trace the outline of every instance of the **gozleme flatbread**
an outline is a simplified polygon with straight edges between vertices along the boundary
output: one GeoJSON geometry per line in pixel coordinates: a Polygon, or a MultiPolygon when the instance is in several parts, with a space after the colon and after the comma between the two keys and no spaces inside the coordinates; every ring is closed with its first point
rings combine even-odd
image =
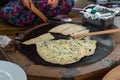
{"type": "Polygon", "coordinates": [[[55,27],[50,30],[49,31],[49,32],[60,33],[66,35],[68,35],[74,33],[78,31],[85,30],[87,28],[82,26],[82,25],[68,23],[67,23],[63,24],[62,24],[55,27]]]}
{"type": "MultiPolygon", "coordinates": [[[[73,37],[78,34],[82,34],[89,33],[89,30],[87,28],[86,30],[78,31],[72,34],[69,35],[72,36],[73,36],[73,37]]],[[[80,38],[75,38],[78,39],[82,39],[84,37],[78,37],[80,38]]]]}
{"type": "MultiPolygon", "coordinates": [[[[68,23],[64,23],[66,24],[62,24],[55,27],[50,30],[49,32],[60,33],[65,35],[69,35],[73,36],[77,34],[89,33],[89,31],[90,30],[86,29],[87,28],[81,25],[68,23]]],[[[54,38],[50,33],[46,33],[46,34],[41,35],[35,38],[28,40],[22,43],[28,45],[32,44],[36,44],[38,42],[43,40],[47,40],[54,39],[54,38]]],[[[80,37],[79,39],[81,39],[80,37]]]]}
{"type": "Polygon", "coordinates": [[[29,44],[35,44],[39,42],[39,41],[46,40],[50,40],[55,38],[49,33],[46,33],[37,37],[26,41],[21,44],[31,45],[29,44]]]}
{"type": "Polygon", "coordinates": [[[83,30],[75,32],[72,34],[69,35],[73,36],[79,34],[89,33],[89,30],[87,29],[85,30],[83,30]]]}
{"type": "Polygon", "coordinates": [[[96,48],[96,41],[94,40],[65,40],[59,39],[61,40],[54,40],[48,41],[50,40],[46,41],[40,41],[40,42],[36,44],[37,48],[37,51],[40,56],[46,61],[47,61],[51,63],[64,65],[65,64],[70,64],[78,61],[85,56],[88,56],[94,54],[94,52],[96,48]]]}

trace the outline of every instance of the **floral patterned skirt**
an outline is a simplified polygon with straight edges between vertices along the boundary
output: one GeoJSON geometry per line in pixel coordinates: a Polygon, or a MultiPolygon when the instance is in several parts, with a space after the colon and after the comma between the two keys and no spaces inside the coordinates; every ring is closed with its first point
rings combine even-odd
{"type": "MultiPolygon", "coordinates": [[[[15,0],[11,0],[10,2],[3,7],[0,11],[0,15],[1,17],[4,21],[13,25],[20,26],[27,26],[37,24],[43,23],[42,19],[40,18],[30,10],[23,6],[22,2],[21,2],[15,0]]],[[[71,10],[71,6],[72,8],[74,4],[74,0],[64,0],[64,3],[63,1],[61,5],[61,3],[54,9],[53,9],[47,4],[47,0],[33,0],[33,2],[38,9],[49,19],[53,17],[58,17],[58,15],[60,19],[61,18],[67,17],[68,12],[71,10]]]]}

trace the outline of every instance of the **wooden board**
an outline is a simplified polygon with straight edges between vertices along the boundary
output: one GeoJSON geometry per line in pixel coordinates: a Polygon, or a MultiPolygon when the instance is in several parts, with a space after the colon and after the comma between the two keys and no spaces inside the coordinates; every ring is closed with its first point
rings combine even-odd
{"type": "Polygon", "coordinates": [[[15,33],[22,33],[22,32],[31,28],[37,25],[32,26],[28,26],[24,27],[17,26],[8,24],[5,22],[0,18],[0,34],[3,35],[15,35],[15,33]]]}

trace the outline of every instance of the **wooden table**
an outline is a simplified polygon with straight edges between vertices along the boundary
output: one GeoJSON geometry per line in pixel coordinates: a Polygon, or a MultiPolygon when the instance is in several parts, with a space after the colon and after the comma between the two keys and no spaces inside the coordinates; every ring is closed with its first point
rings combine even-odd
{"type": "MultiPolygon", "coordinates": [[[[0,53],[1,59],[10,61],[19,65],[23,68],[26,73],[28,77],[28,80],[98,80],[102,78],[106,73],[114,67],[119,64],[120,55],[119,51],[120,53],[120,33],[114,33],[113,35],[113,39],[114,38],[116,42],[114,50],[109,54],[111,55],[109,55],[100,61],[97,62],[86,66],[82,66],[75,68],[67,69],[69,68],[54,67],[50,67],[41,65],[37,65],[33,62],[31,61],[17,50],[15,50],[15,44],[14,40],[12,41],[11,42],[6,48],[2,49],[3,52],[0,53]],[[65,78],[62,76],[68,75],[69,72],[69,75],[74,74],[74,77],[72,78],[65,78]]],[[[13,36],[8,36],[12,39],[13,39],[13,36]]]]}
{"type": "Polygon", "coordinates": [[[0,17],[0,35],[14,35],[16,33],[22,33],[22,32],[31,28],[37,25],[31,26],[21,27],[9,24],[5,23],[0,17]]]}

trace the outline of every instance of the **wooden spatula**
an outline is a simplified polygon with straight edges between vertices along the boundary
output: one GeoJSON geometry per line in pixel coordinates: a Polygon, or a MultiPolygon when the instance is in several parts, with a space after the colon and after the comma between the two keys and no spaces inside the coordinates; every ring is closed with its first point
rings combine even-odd
{"type": "Polygon", "coordinates": [[[73,37],[78,38],[88,36],[92,36],[99,35],[108,34],[120,32],[120,29],[110,29],[112,30],[107,30],[101,31],[93,32],[82,34],[73,35],[73,37]]]}
{"type": "Polygon", "coordinates": [[[87,33],[74,35],[70,36],[72,35],[66,35],[59,33],[50,32],[51,35],[55,37],[55,39],[69,39],[67,40],[72,39],[79,38],[88,36],[92,36],[99,35],[108,34],[120,32],[120,29],[112,29],[110,30],[100,31],[87,33]]]}

